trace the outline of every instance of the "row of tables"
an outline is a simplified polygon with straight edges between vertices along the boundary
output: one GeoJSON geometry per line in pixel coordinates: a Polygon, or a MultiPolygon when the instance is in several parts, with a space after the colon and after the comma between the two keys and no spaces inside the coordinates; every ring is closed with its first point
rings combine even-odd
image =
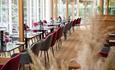
{"type": "MultiPolygon", "coordinates": [[[[12,53],[16,53],[14,52],[17,48],[19,51],[23,51],[23,49],[25,49],[30,48],[30,47],[32,43],[41,39],[45,31],[46,33],[46,31],[49,32],[53,31],[56,27],[60,25],[60,23],[56,23],[52,25],[47,24],[49,25],[44,25],[42,29],[40,29],[42,30],[38,29],[38,32],[33,32],[34,29],[30,29],[30,31],[25,32],[25,36],[24,34],[25,38],[25,42],[14,41],[12,42],[7,43],[5,47],[4,47],[2,51],[0,51],[0,56],[5,54],[7,52],[10,54],[11,57],[12,53]]],[[[19,38],[19,34],[14,34],[10,35],[11,37],[12,38],[19,38]]],[[[5,55],[5,56],[6,56],[7,55],[5,55]]]]}

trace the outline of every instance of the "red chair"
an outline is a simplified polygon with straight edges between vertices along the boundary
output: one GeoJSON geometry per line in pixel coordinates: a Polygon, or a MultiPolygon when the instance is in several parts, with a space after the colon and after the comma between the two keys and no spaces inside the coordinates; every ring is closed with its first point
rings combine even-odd
{"type": "Polygon", "coordinates": [[[67,35],[69,26],[68,22],[65,26],[63,31],[64,35],[64,39],[66,40],[67,39],[67,35]]]}
{"type": "Polygon", "coordinates": [[[74,28],[76,24],[76,22],[78,20],[75,19],[72,23],[73,30],[74,32],[74,28]]]}
{"type": "Polygon", "coordinates": [[[81,22],[81,18],[78,18],[76,22],[76,25],[79,26],[81,22]]]}
{"type": "Polygon", "coordinates": [[[54,55],[54,49],[53,48],[56,42],[57,34],[57,30],[53,32],[52,38],[51,47],[53,55],[54,55]]]}
{"type": "Polygon", "coordinates": [[[0,70],[19,70],[19,66],[20,56],[22,55],[18,54],[17,55],[13,57],[5,64],[0,64],[0,70]]]}
{"type": "Polygon", "coordinates": [[[42,22],[47,24],[47,21],[46,20],[42,20],[44,21],[42,22]]]}
{"type": "Polygon", "coordinates": [[[63,32],[63,27],[59,27],[57,31],[57,38],[56,39],[58,47],[60,46],[58,45],[62,45],[62,40],[61,39],[63,32]]]}
{"type": "Polygon", "coordinates": [[[36,33],[37,32],[39,31],[36,29],[35,30],[31,30],[36,33]]]}

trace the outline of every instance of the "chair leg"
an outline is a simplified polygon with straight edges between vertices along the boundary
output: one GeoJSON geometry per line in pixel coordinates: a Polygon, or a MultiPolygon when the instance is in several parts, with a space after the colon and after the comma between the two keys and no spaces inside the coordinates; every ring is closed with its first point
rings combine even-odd
{"type": "Polygon", "coordinates": [[[25,70],[25,65],[24,64],[20,64],[19,66],[19,70],[25,70]]]}
{"type": "Polygon", "coordinates": [[[57,39],[56,44],[56,50],[58,50],[58,44],[59,44],[57,39]]]}
{"type": "Polygon", "coordinates": [[[53,47],[51,47],[53,56],[54,56],[54,51],[53,47]]]}
{"type": "Polygon", "coordinates": [[[44,54],[45,64],[46,67],[46,54],[44,50],[44,54]]]}
{"type": "Polygon", "coordinates": [[[59,48],[61,48],[62,44],[62,39],[60,37],[59,41],[60,45],[59,48]]]}
{"type": "Polygon", "coordinates": [[[62,33],[64,34],[64,38],[66,41],[67,37],[66,32],[62,33]]]}
{"type": "Polygon", "coordinates": [[[61,43],[61,47],[62,45],[62,39],[60,39],[61,41],[60,40],[61,43]]]}
{"type": "Polygon", "coordinates": [[[30,63],[29,66],[29,70],[32,70],[31,67],[30,63]]]}
{"type": "Polygon", "coordinates": [[[40,56],[42,56],[42,52],[41,50],[40,56]]]}
{"type": "Polygon", "coordinates": [[[47,50],[46,53],[47,51],[47,57],[49,63],[49,55],[47,50]]]}

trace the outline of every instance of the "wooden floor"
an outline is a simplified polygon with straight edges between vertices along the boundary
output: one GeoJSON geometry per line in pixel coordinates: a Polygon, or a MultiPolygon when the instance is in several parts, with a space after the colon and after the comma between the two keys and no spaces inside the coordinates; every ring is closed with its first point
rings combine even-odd
{"type": "MultiPolygon", "coordinates": [[[[71,34],[68,33],[67,38],[67,40],[64,40],[63,36],[62,39],[62,46],[60,46],[61,48],[56,49],[56,47],[54,47],[54,51],[56,60],[57,61],[60,63],[62,61],[70,62],[71,60],[75,59],[76,61],[77,53],[77,52],[79,48],[79,46],[77,46],[79,43],[79,39],[78,41],[79,35],[79,30],[75,29],[75,30],[71,32],[71,34]]],[[[29,70],[28,69],[26,66],[27,69],[25,70],[29,70]]],[[[49,58],[50,58],[50,57],[49,56],[49,58]]]]}
{"type": "Polygon", "coordinates": [[[77,46],[79,43],[78,36],[79,38],[79,30],[75,30],[73,33],[73,30],[71,34],[68,34],[68,36],[67,40],[64,40],[62,37],[62,43],[63,43],[60,49],[57,51],[55,53],[56,58],[60,60],[65,60],[70,61],[72,59],[77,57],[77,51],[79,46],[77,46]]]}

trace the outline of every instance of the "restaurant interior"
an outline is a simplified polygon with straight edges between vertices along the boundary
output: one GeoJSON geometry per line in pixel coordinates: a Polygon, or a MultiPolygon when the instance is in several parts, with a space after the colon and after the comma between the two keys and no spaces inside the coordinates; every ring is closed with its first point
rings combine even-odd
{"type": "Polygon", "coordinates": [[[115,0],[0,0],[0,70],[115,70],[115,16],[115,0]]]}

